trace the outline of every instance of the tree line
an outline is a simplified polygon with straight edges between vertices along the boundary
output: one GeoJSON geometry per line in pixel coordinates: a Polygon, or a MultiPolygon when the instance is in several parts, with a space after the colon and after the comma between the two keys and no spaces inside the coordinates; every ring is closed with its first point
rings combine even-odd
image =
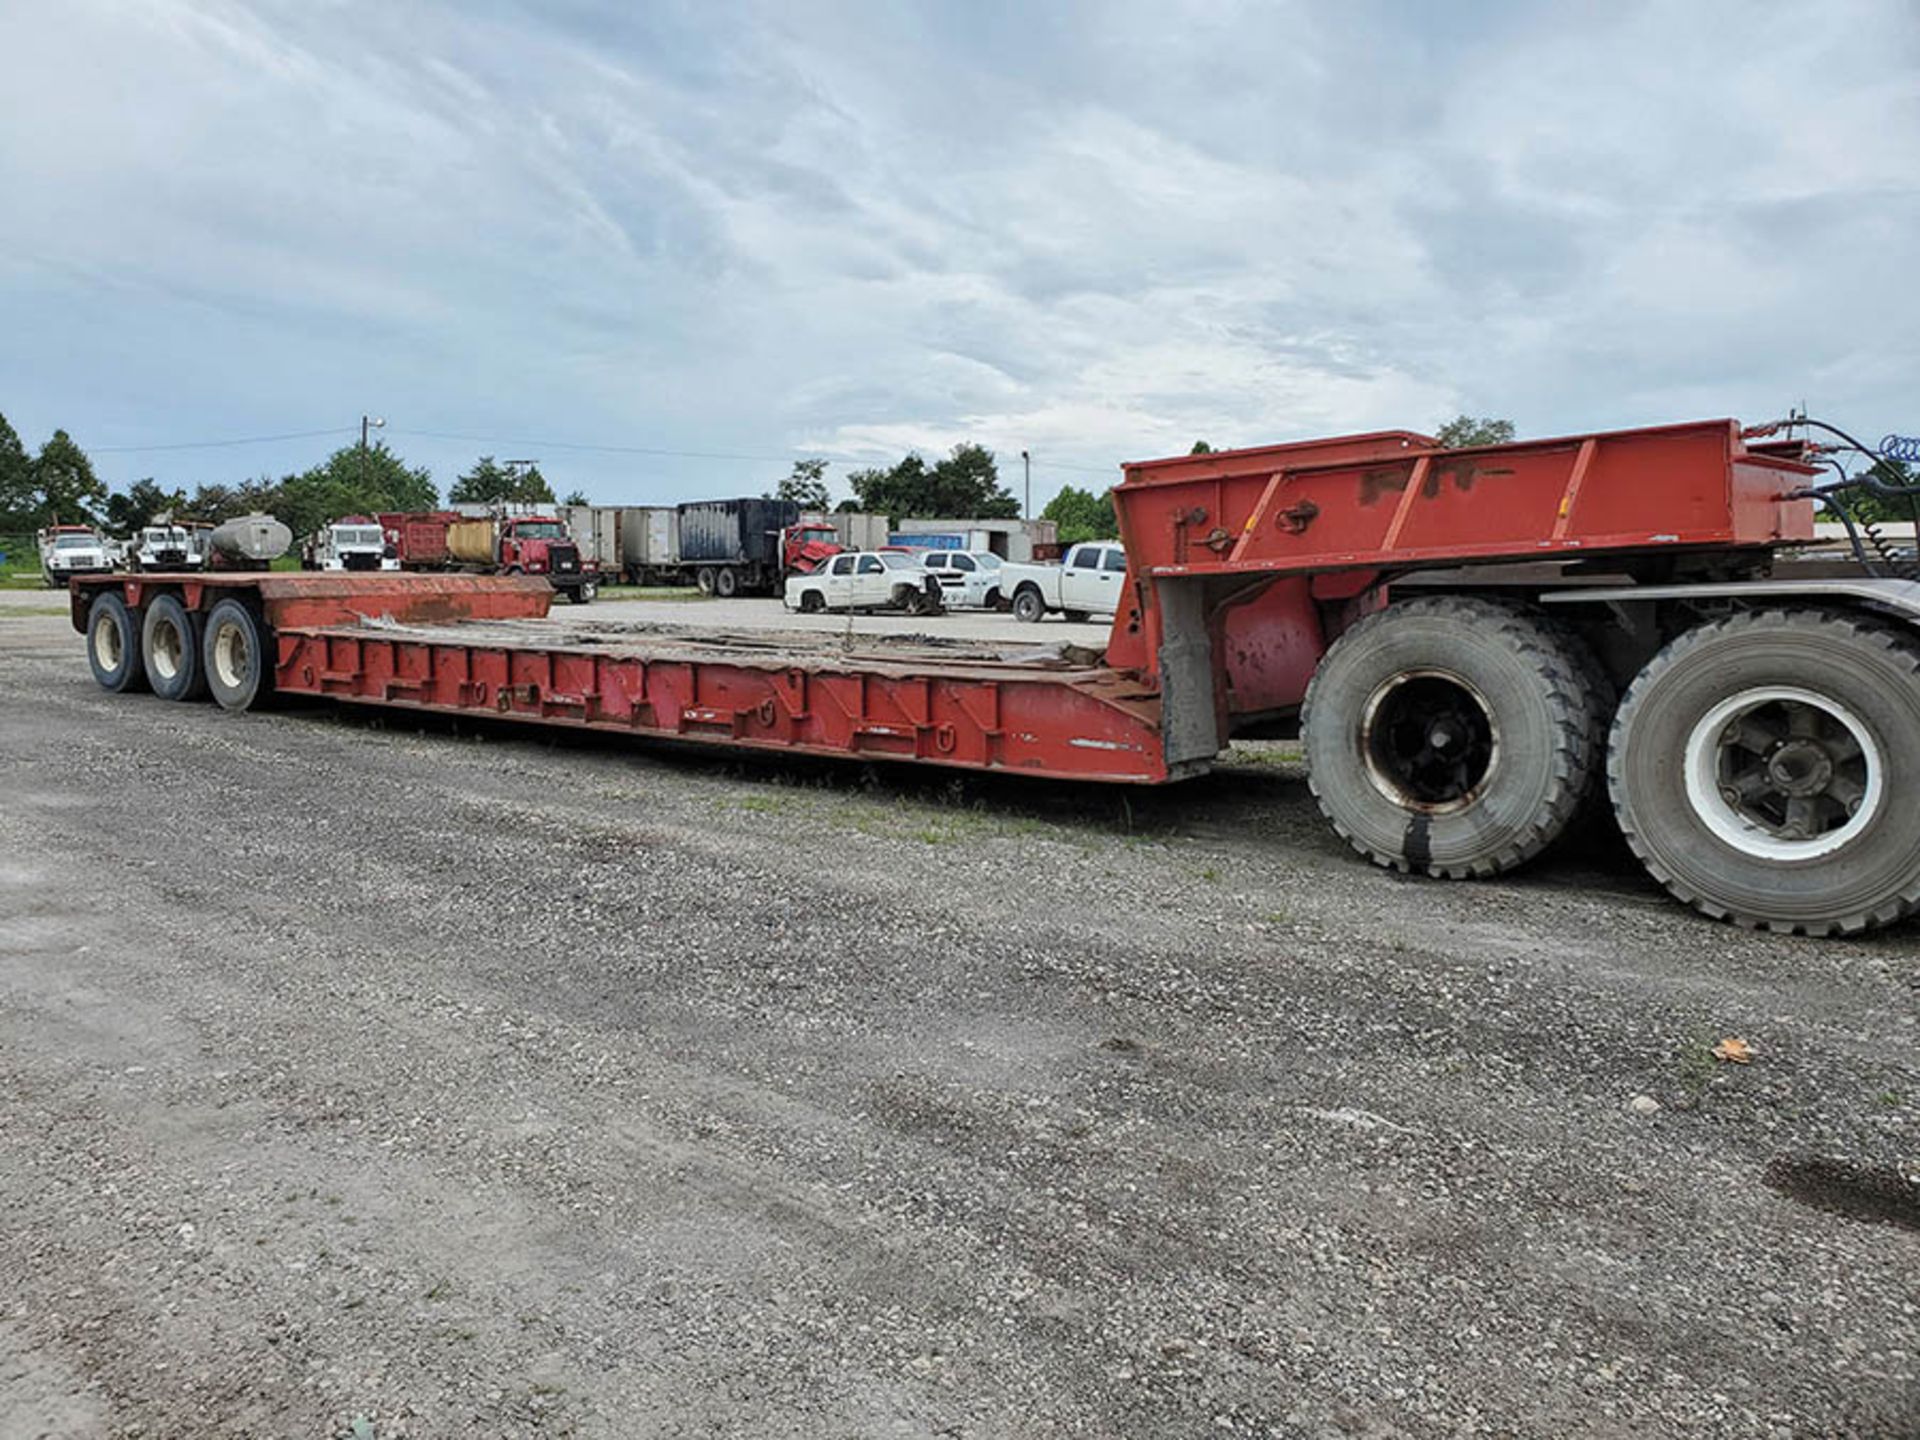
{"type": "MultiPolygon", "coordinates": [[[[0,533],[24,533],[58,523],[98,525],[117,535],[128,535],[164,512],[217,524],[245,513],[272,513],[301,537],[346,514],[433,510],[440,504],[439,490],[425,466],[410,466],[384,442],[342,447],[308,469],[276,478],[263,476],[233,484],[205,482],[191,490],[165,487],[149,476],[113,491],[96,475],[89,457],[64,429],[59,429],[31,454],[12,425],[0,414],[0,533]]],[[[487,454],[455,479],[448,492],[448,503],[554,504],[556,495],[536,464],[502,464],[487,454]]],[[[586,503],[577,490],[565,503],[586,503]]]]}

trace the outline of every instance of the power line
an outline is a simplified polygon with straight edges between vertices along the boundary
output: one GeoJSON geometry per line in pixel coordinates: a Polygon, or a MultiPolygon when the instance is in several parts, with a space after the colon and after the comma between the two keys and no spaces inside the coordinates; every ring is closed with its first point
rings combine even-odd
{"type": "Polygon", "coordinates": [[[233,447],[354,433],[354,427],[336,427],[327,429],[217,440],[140,445],[100,446],[88,447],[90,453],[140,453],[233,447]]]}
{"type": "MultiPolygon", "coordinates": [[[[387,434],[521,448],[673,458],[722,460],[752,463],[787,463],[812,456],[797,453],[779,454],[706,451],[485,435],[466,432],[445,432],[389,427],[387,434]]],[[[235,447],[355,434],[355,427],[332,427],[324,429],[200,441],[89,447],[90,453],[106,454],[171,452],[235,447]]],[[[1032,468],[1112,476],[1118,466],[1097,467],[1035,458],[1032,468]]],[[[850,467],[863,462],[842,458],[835,462],[850,467]]],[[[877,458],[872,463],[884,466],[885,460],[877,458]]]]}

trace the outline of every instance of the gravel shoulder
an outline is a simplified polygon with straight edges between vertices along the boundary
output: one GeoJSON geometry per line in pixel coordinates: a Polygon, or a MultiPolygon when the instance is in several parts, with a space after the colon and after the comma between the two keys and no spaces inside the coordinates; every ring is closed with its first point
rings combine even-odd
{"type": "MultiPolygon", "coordinates": [[[[1149,792],[739,757],[317,707],[244,715],[99,692],[51,592],[0,598],[0,1432],[33,1435],[466,1435],[1911,1435],[1920,1430],[1920,1233],[1912,1206],[1785,1182],[1786,1162],[1832,1156],[1881,1175],[1920,1170],[1920,930],[1819,943],[1709,925],[1669,901],[1604,837],[1495,883],[1419,882],[1368,867],[1324,828],[1290,746],[1246,746],[1212,778],[1149,792]],[[1752,1044],[1750,1066],[1710,1057],[1723,1036],[1752,1044]]],[[[622,602],[617,618],[742,625],[718,603],[622,602]]],[[[778,604],[731,601],[795,629],[778,604]]]]}

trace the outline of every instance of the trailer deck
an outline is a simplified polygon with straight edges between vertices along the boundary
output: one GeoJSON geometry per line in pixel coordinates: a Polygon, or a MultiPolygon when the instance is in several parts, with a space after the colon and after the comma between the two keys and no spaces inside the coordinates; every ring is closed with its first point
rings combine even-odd
{"type": "Polygon", "coordinates": [[[1106,782],[1159,783],[1174,778],[1162,755],[1159,696],[1138,673],[1107,667],[1092,653],[1066,646],[981,646],[923,636],[894,641],[806,633],[744,634],[547,617],[553,591],[541,580],[514,577],[268,573],[257,575],[108,577],[73,589],[73,624],[84,631],[94,595],[110,589],[137,609],[148,590],[177,591],[195,614],[229,594],[257,604],[274,646],[274,692],[764,750],[914,762],[1106,782]]]}

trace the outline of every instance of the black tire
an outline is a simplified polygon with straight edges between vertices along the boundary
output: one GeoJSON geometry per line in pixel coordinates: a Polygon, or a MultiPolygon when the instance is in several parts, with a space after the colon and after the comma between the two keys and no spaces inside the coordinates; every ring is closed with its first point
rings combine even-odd
{"type": "Polygon", "coordinates": [[[1045,603],[1038,589],[1028,586],[1017,591],[1012,602],[1012,612],[1015,618],[1026,623],[1036,623],[1045,617],[1046,611],[1045,603]]]}
{"type": "Polygon", "coordinates": [[[712,596],[715,592],[716,582],[716,573],[714,567],[706,566],[698,569],[696,573],[696,585],[701,594],[712,596]]]}
{"type": "Polygon", "coordinates": [[[1062,614],[1064,620],[1070,623],[1084,623],[1088,621],[1091,612],[1080,610],[1063,610],[1062,614]]]}
{"type": "Polygon", "coordinates": [[[1920,806],[1912,802],[1920,771],[1920,638],[1886,621],[1845,611],[1762,609],[1703,624],[1676,638],[1630,684],[1613,724],[1608,761],[1609,788],[1620,827],[1635,855],[1669,892],[1705,915],[1753,928],[1812,935],[1851,933],[1890,924],[1920,909],[1920,806]]]}
{"type": "Polygon", "coordinates": [[[1000,611],[1007,608],[998,588],[994,587],[988,590],[983,599],[983,608],[990,611],[1000,611]]]}
{"type": "Polygon", "coordinates": [[[575,593],[575,602],[581,604],[591,604],[598,596],[598,581],[591,579],[587,579],[582,581],[575,593]]]}
{"type": "Polygon", "coordinates": [[[739,572],[730,567],[721,567],[714,573],[713,584],[713,592],[718,598],[727,599],[733,598],[741,591],[739,572]]]}
{"type": "Polygon", "coordinates": [[[821,612],[825,607],[824,595],[819,590],[807,590],[801,594],[798,607],[801,613],[810,614],[821,612]]]}
{"type": "Polygon", "coordinates": [[[1561,835],[1588,793],[1604,752],[1606,703],[1568,633],[1522,608],[1471,596],[1429,596],[1394,604],[1354,625],[1324,656],[1309,686],[1301,720],[1311,790],[1334,829],[1361,853],[1382,866],[1444,878],[1486,877],[1511,870],[1535,856],[1561,835]]]}
{"type": "Polygon", "coordinates": [[[202,652],[201,621],[173,594],[162,594],[150,600],[143,610],[141,650],[149,686],[155,694],[167,700],[182,701],[203,699],[207,692],[202,652]]]}
{"type": "Polygon", "coordinates": [[[272,693],[271,633],[254,611],[240,600],[229,598],[220,600],[206,616],[202,641],[203,669],[212,698],[224,709],[243,711],[259,707],[272,693]]]}
{"type": "Polygon", "coordinates": [[[123,596],[113,591],[104,591],[95,598],[89,611],[87,645],[89,664],[97,684],[111,693],[145,691],[148,687],[136,614],[126,606],[123,596]]]}

